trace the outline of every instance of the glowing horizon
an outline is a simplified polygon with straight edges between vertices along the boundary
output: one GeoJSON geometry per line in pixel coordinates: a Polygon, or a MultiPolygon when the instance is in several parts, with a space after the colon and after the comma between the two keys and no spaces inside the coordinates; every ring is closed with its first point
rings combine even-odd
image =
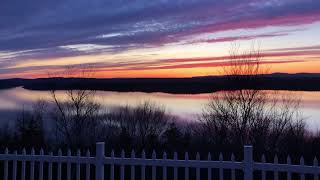
{"type": "Polygon", "coordinates": [[[48,1],[34,0],[34,3],[22,2],[14,0],[5,0],[0,8],[0,21],[4,23],[0,24],[0,78],[28,78],[47,77],[49,73],[60,71],[67,65],[84,66],[93,67],[96,78],[147,77],[187,77],[213,75],[217,75],[220,67],[226,65],[231,43],[236,42],[244,49],[248,49],[253,41],[259,42],[263,63],[272,66],[270,73],[278,72],[291,73],[320,73],[320,1],[310,0],[244,0],[212,1],[208,0],[190,1],[171,1],[159,0],[151,1],[147,0],[131,1],[126,0],[110,2],[106,2],[102,0],[92,0],[48,1]]]}

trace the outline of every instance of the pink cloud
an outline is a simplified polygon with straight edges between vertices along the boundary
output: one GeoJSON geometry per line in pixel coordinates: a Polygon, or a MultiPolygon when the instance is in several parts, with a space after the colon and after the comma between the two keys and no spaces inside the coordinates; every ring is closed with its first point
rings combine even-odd
{"type": "Polygon", "coordinates": [[[197,28],[192,29],[188,31],[183,32],[177,35],[178,36],[183,36],[195,34],[208,33],[212,33],[216,32],[232,30],[241,29],[253,29],[265,27],[270,26],[296,26],[305,24],[309,24],[320,21],[320,12],[314,12],[312,13],[307,13],[300,15],[301,14],[296,14],[273,17],[274,18],[266,17],[251,17],[247,19],[232,20],[228,22],[216,23],[214,23],[197,28]]]}
{"type": "MultiPolygon", "coordinates": [[[[185,64],[174,64],[170,65],[164,64],[148,64],[141,66],[124,66],[117,68],[110,68],[101,66],[101,67],[96,69],[95,71],[120,71],[135,70],[139,71],[140,70],[152,70],[171,69],[191,68],[196,68],[215,67],[228,66],[230,65],[230,61],[216,62],[196,62],[196,61],[191,63],[185,64]]],[[[264,60],[260,62],[262,63],[260,64],[278,64],[289,63],[306,62],[306,60],[264,60]]]]}
{"type": "Polygon", "coordinates": [[[316,45],[312,46],[307,46],[297,47],[285,48],[281,48],[266,50],[269,51],[276,51],[274,52],[281,51],[297,51],[312,50],[320,50],[320,45],[316,45]]]}
{"type": "Polygon", "coordinates": [[[189,43],[204,43],[202,42],[209,43],[213,43],[226,42],[242,40],[251,40],[259,38],[269,38],[274,37],[285,36],[289,34],[290,33],[272,33],[268,34],[263,34],[255,35],[239,36],[221,37],[217,38],[209,39],[196,40],[189,43]]]}

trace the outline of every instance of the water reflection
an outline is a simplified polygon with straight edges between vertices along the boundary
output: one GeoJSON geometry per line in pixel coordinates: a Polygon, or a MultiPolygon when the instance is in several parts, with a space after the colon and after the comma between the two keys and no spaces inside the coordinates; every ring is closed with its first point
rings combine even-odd
{"type": "MultiPolygon", "coordinates": [[[[128,92],[119,92],[97,91],[97,96],[96,101],[102,104],[106,108],[128,105],[134,106],[144,101],[149,100],[155,102],[164,106],[169,113],[178,117],[180,120],[191,121],[197,120],[197,116],[201,113],[211,95],[212,94],[178,94],[156,93],[128,92]]],[[[51,96],[49,91],[32,91],[21,88],[13,88],[15,89],[0,90],[0,114],[7,114],[0,117],[7,120],[13,118],[12,112],[24,106],[26,108],[34,102],[40,99],[51,101],[51,96]]],[[[308,127],[314,130],[320,129],[320,92],[298,92],[278,91],[277,94],[288,96],[297,95],[301,98],[301,109],[304,116],[308,118],[307,121],[308,127]]],[[[269,98],[274,98],[272,91],[267,91],[269,98]]],[[[58,96],[62,96],[66,95],[62,91],[58,91],[58,96]]]]}

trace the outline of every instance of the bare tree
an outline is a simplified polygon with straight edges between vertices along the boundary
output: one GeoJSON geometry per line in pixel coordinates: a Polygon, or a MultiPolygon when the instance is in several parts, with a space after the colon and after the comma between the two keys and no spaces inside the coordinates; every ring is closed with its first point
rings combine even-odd
{"type": "MultiPolygon", "coordinates": [[[[100,105],[95,102],[95,90],[79,89],[75,89],[71,88],[68,90],[66,90],[61,93],[59,93],[54,89],[51,90],[51,95],[53,100],[54,106],[51,112],[51,116],[55,122],[57,139],[61,140],[70,145],[74,146],[89,145],[92,143],[94,143],[97,137],[97,131],[99,120],[100,105]]],[[[68,67],[63,74],[64,77],[72,78],[70,79],[74,81],[74,78],[87,78],[92,76],[92,72],[89,68],[73,67],[68,67]]]]}
{"type": "Polygon", "coordinates": [[[133,139],[136,146],[140,148],[144,148],[147,144],[149,142],[150,138],[154,138],[158,140],[162,137],[163,133],[169,128],[169,123],[172,119],[166,112],[164,108],[153,103],[149,101],[147,101],[140,104],[135,107],[126,106],[124,107],[120,107],[119,109],[112,112],[105,118],[105,122],[110,125],[111,123],[115,127],[119,129],[122,133],[126,133],[129,137],[133,139]]]}
{"type": "Polygon", "coordinates": [[[45,101],[40,100],[35,103],[34,103],[30,109],[26,109],[24,108],[18,113],[17,118],[15,124],[16,128],[16,134],[19,141],[19,142],[25,146],[34,146],[38,147],[44,144],[44,130],[43,123],[45,115],[47,104],[45,101]]]}
{"type": "Polygon", "coordinates": [[[227,141],[238,144],[249,144],[262,142],[263,145],[268,140],[270,132],[275,135],[272,144],[276,144],[283,133],[296,122],[300,122],[295,120],[298,111],[299,103],[295,96],[289,97],[280,97],[276,93],[272,93],[260,89],[263,83],[261,76],[269,71],[269,67],[264,66],[262,62],[259,48],[253,45],[250,50],[240,54],[239,46],[232,46],[230,53],[229,65],[222,68],[223,73],[232,90],[219,92],[213,94],[201,117],[205,130],[211,134],[215,143],[223,143],[227,141]]]}

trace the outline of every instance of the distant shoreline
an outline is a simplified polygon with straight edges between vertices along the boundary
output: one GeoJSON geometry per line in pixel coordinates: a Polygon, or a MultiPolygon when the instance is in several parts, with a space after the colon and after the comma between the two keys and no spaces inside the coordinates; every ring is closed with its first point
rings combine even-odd
{"type": "MultiPolygon", "coordinates": [[[[106,79],[84,78],[50,78],[28,79],[8,79],[0,80],[0,89],[7,89],[21,86],[25,89],[32,90],[52,90],[85,89],[106,91],[129,92],[145,92],[149,93],[154,92],[159,92],[177,94],[188,94],[209,93],[223,90],[244,89],[252,89],[252,87],[245,87],[241,85],[233,86],[235,85],[230,84],[225,76],[207,76],[205,77],[181,78],[120,78],[106,79]]],[[[320,91],[320,74],[310,74],[304,73],[296,74],[274,73],[276,74],[260,75],[259,79],[264,83],[258,88],[264,90],[278,90],[301,91],[320,91]]]]}

